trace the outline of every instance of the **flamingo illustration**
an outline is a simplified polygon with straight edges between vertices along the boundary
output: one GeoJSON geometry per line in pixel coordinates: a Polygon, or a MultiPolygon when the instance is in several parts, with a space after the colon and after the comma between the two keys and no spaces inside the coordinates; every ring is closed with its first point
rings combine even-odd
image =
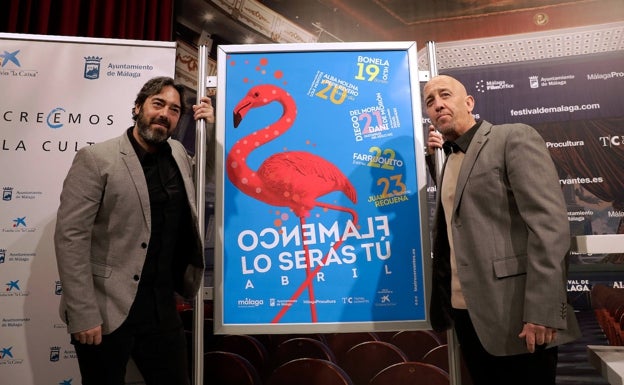
{"type": "MultiPolygon", "coordinates": [[[[265,84],[252,87],[234,108],[234,127],[237,128],[247,113],[252,109],[264,106],[274,101],[280,103],[283,108],[282,116],[275,122],[237,141],[229,151],[226,161],[226,168],[229,179],[239,190],[249,196],[273,206],[289,207],[299,218],[302,228],[311,210],[316,207],[321,207],[350,213],[357,224],[357,215],[354,210],[341,206],[321,202],[316,199],[333,191],[342,191],[353,203],[357,202],[356,190],[343,173],[332,163],[314,154],[302,151],[290,151],[275,153],[264,160],[257,171],[252,170],[246,163],[249,154],[255,149],[275,139],[292,127],[297,113],[295,101],[286,91],[277,86],[265,84]]],[[[306,260],[306,279],[292,297],[296,299],[304,289],[308,287],[313,322],[317,320],[312,281],[313,276],[320,270],[321,266],[311,271],[308,249],[304,244],[306,260]]],[[[283,308],[273,322],[277,322],[289,306],[283,308]]],[[[343,241],[339,241],[332,246],[335,250],[343,241]]]]}

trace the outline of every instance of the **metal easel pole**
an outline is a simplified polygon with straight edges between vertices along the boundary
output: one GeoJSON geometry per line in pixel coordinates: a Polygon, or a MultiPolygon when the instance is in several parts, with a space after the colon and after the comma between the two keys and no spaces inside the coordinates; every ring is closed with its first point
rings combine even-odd
{"type": "MultiPolygon", "coordinates": [[[[449,366],[450,385],[461,385],[460,356],[460,352],[458,343],[453,327],[447,333],[447,339],[449,366]]],[[[427,44],[430,78],[438,75],[435,47],[434,41],[429,41],[427,44]]],[[[445,156],[442,148],[435,149],[435,164],[436,180],[440,181],[445,156]]]]}
{"type": "MultiPolygon", "coordinates": [[[[438,75],[435,48],[435,44],[432,40],[427,43],[427,49],[429,61],[430,77],[431,78],[438,75]]],[[[435,150],[435,163],[436,181],[441,176],[445,156],[443,150],[439,148],[435,150]]]]}
{"type": "MultiPolygon", "coordinates": [[[[205,236],[204,232],[205,216],[205,170],[206,162],[205,158],[206,154],[206,124],[204,119],[198,119],[196,123],[195,152],[195,173],[196,195],[196,207],[198,219],[199,234],[203,248],[205,236]]],[[[203,349],[204,331],[204,300],[203,296],[204,290],[204,281],[202,277],[199,291],[194,302],[193,333],[193,373],[192,384],[197,385],[203,385],[203,359],[204,353],[203,349]]],[[[197,96],[197,104],[201,103],[201,98],[206,96],[207,81],[206,72],[208,53],[207,47],[204,45],[199,46],[197,96]]]]}

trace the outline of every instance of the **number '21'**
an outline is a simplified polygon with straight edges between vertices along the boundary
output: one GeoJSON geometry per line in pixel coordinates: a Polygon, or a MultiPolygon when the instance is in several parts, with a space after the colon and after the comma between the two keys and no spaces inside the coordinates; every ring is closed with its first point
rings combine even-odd
{"type": "MultiPolygon", "coordinates": [[[[365,120],[364,127],[362,133],[365,135],[370,133],[374,131],[371,130],[372,117],[370,113],[363,113],[358,116],[358,120],[365,120]]],[[[375,116],[377,123],[377,127],[380,128],[384,127],[380,111],[376,110],[371,112],[375,116]]]]}

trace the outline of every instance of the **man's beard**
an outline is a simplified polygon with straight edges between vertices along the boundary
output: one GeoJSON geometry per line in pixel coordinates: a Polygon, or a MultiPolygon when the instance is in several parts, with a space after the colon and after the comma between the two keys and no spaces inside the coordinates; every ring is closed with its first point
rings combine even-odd
{"type": "Polygon", "coordinates": [[[153,145],[158,145],[165,142],[169,137],[170,124],[169,120],[165,117],[156,117],[148,121],[145,117],[142,110],[141,110],[137,116],[136,123],[140,137],[148,144],[153,145]],[[157,129],[151,129],[150,126],[153,122],[161,125],[167,128],[166,131],[161,130],[160,127],[157,129]]]}

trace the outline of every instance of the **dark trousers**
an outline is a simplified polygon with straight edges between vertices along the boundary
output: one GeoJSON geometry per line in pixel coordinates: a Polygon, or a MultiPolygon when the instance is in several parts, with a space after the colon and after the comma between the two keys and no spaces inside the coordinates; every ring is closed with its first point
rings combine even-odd
{"type": "Polygon", "coordinates": [[[463,358],[474,385],[555,385],[558,349],[554,347],[546,349],[542,346],[537,347],[535,353],[531,353],[508,356],[495,356],[488,353],[483,347],[475,331],[467,311],[463,310],[453,309],[453,317],[457,336],[463,358]]]}
{"type": "Polygon", "coordinates": [[[90,345],[82,344],[72,339],[77,355],[83,385],[124,385],[127,363],[131,357],[148,385],[190,385],[185,334],[182,327],[164,328],[156,324],[131,324],[125,323],[111,334],[104,335],[100,345],[90,345]]]}

